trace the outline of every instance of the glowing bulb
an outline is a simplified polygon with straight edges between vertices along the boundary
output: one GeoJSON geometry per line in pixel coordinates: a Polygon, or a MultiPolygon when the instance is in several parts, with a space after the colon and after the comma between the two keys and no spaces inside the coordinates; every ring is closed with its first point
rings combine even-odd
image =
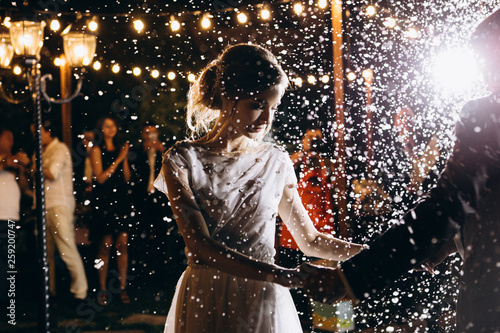
{"type": "Polygon", "coordinates": [[[156,69],[155,69],[151,72],[151,76],[154,78],[158,78],[160,74],[160,72],[156,69]]]}
{"type": "Polygon", "coordinates": [[[188,74],[187,78],[189,82],[194,82],[196,80],[196,76],[192,73],[188,74]]]}
{"type": "Polygon", "coordinates": [[[99,61],[95,61],[93,65],[93,68],[96,70],[100,70],[101,68],[101,63],[99,61]]]}
{"type": "Polygon", "coordinates": [[[5,17],[4,21],[3,23],[5,27],[10,28],[11,26],[11,20],[10,22],[11,18],[9,17],[5,17]]]}
{"type": "Polygon", "coordinates": [[[321,81],[325,84],[329,82],[330,79],[328,75],[324,74],[326,75],[324,75],[321,77],[321,81]]]}
{"type": "Polygon", "coordinates": [[[144,28],[144,23],[140,20],[136,20],[132,23],[134,24],[134,28],[139,32],[143,30],[144,28]]]}
{"type": "Polygon", "coordinates": [[[293,5],[294,12],[297,14],[301,14],[302,13],[304,8],[303,7],[301,3],[297,3],[293,5]]]}
{"type": "Polygon", "coordinates": [[[311,84],[316,84],[317,80],[316,79],[313,75],[309,75],[307,79],[308,83],[311,84]]]}
{"type": "Polygon", "coordinates": [[[243,24],[247,22],[248,18],[246,14],[244,13],[240,13],[237,15],[237,19],[239,23],[243,24]]]}
{"type": "Polygon", "coordinates": [[[204,15],[204,17],[202,19],[201,24],[202,28],[206,29],[210,28],[211,24],[210,18],[206,15],[204,15]]]}
{"type": "Polygon", "coordinates": [[[375,6],[371,5],[369,5],[366,9],[366,15],[369,16],[374,16],[376,14],[376,10],[375,6]]]}
{"type": "Polygon", "coordinates": [[[356,74],[353,72],[349,72],[347,75],[347,79],[350,81],[354,81],[356,78],[356,74]]]}
{"type": "Polygon", "coordinates": [[[57,19],[53,19],[50,24],[50,29],[53,31],[58,31],[60,28],[61,27],[60,23],[57,19]]]}
{"type": "Polygon", "coordinates": [[[296,86],[301,87],[303,83],[303,82],[302,78],[298,77],[294,79],[294,82],[296,86]]]}
{"type": "Polygon", "coordinates": [[[133,75],[138,76],[141,74],[141,69],[138,67],[134,67],[133,70],[133,75]]]}
{"type": "Polygon", "coordinates": [[[112,72],[114,73],[118,73],[120,70],[120,66],[118,64],[114,64],[112,67],[112,72]]]}
{"type": "Polygon", "coordinates": [[[173,18],[170,22],[170,27],[173,32],[175,32],[179,30],[181,26],[180,22],[174,19],[173,18]]]}
{"type": "Polygon", "coordinates": [[[98,23],[95,21],[91,21],[89,24],[89,30],[94,31],[96,31],[98,28],[98,23]]]}
{"type": "Polygon", "coordinates": [[[265,20],[266,20],[270,19],[271,15],[270,11],[267,9],[262,9],[260,13],[261,18],[265,20]]]}
{"type": "Polygon", "coordinates": [[[384,20],[383,25],[387,27],[388,28],[394,28],[396,25],[396,20],[394,18],[390,17],[389,17],[384,20]]]}
{"type": "Polygon", "coordinates": [[[325,9],[327,7],[328,3],[326,0],[319,0],[318,3],[318,7],[322,9],[325,9]]]}
{"type": "Polygon", "coordinates": [[[174,80],[176,76],[175,72],[171,71],[167,74],[167,78],[170,80],[174,80]]]}
{"type": "Polygon", "coordinates": [[[19,75],[23,72],[22,71],[21,67],[17,66],[15,66],[13,70],[13,72],[15,75],[19,75]]]}
{"type": "Polygon", "coordinates": [[[54,59],[54,63],[56,66],[60,66],[62,65],[62,61],[60,57],[59,59],[58,57],[54,59]]]}

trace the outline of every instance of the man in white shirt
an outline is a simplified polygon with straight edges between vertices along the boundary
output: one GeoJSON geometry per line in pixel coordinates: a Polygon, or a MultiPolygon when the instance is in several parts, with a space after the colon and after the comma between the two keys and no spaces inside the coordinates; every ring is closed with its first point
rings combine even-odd
{"type": "Polygon", "coordinates": [[[88,286],[83,263],[75,242],[74,214],[75,206],[75,199],[73,193],[73,171],[71,154],[66,145],[53,136],[50,122],[44,122],[41,130],[43,171],[45,178],[45,197],[47,232],[47,253],[49,265],[50,289],[52,295],[56,294],[55,282],[54,245],[56,246],[69,271],[71,279],[70,291],[75,299],[86,299],[88,286]]]}

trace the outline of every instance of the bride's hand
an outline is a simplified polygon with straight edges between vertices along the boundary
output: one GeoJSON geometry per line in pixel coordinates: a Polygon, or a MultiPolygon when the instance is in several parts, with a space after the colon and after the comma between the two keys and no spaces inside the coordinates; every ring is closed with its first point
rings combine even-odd
{"type": "Polygon", "coordinates": [[[277,272],[275,282],[283,286],[290,288],[302,288],[304,283],[305,278],[303,273],[301,272],[299,268],[291,268],[293,269],[286,268],[282,268],[277,272]]]}

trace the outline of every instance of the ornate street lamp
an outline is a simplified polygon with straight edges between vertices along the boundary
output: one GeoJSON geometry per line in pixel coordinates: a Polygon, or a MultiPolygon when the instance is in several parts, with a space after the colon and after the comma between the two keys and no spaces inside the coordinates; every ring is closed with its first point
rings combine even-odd
{"type": "MultiPolygon", "coordinates": [[[[64,91],[61,99],[55,99],[48,96],[45,88],[47,79],[51,80],[52,76],[48,74],[41,76],[39,60],[41,47],[43,46],[43,30],[46,22],[27,21],[11,21],[10,32],[10,40],[11,46],[9,47],[7,36],[0,36],[0,65],[7,67],[12,59],[13,51],[24,59],[30,95],[33,103],[35,114],[34,126],[35,124],[36,184],[35,190],[36,196],[37,226],[38,234],[38,245],[41,277],[41,296],[39,314],[39,332],[50,332],[49,309],[49,275],[48,271],[46,231],[44,177],[42,166],[42,154],[41,133],[42,121],[41,116],[42,112],[41,105],[42,97],[48,103],[64,104],[69,102],[79,94],[83,79],[80,75],[76,92],[69,96],[64,91]]],[[[93,58],[96,46],[96,36],[86,35],[82,32],[71,32],[63,35],[64,51],[70,67],[79,67],[88,65],[93,58]]],[[[7,98],[8,101],[13,102],[12,98],[7,98]]]]}

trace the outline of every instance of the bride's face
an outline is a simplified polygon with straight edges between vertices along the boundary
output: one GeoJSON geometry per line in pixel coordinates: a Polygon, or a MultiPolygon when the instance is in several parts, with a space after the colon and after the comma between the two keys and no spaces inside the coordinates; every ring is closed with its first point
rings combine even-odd
{"type": "Polygon", "coordinates": [[[231,110],[227,110],[231,115],[229,121],[229,129],[233,134],[246,136],[251,139],[262,139],[271,125],[274,118],[275,111],[281,101],[282,93],[282,88],[279,86],[274,86],[263,92],[249,98],[241,99],[228,103],[231,110]]]}

